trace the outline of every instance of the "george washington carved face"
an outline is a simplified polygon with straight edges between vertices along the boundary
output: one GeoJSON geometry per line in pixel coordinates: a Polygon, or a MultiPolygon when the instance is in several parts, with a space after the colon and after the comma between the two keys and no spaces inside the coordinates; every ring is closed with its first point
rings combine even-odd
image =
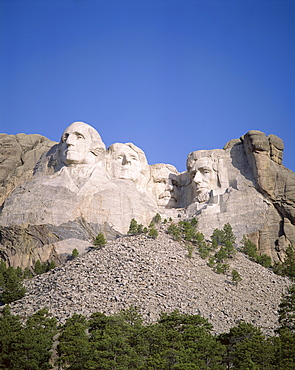
{"type": "Polygon", "coordinates": [[[62,135],[60,145],[60,150],[61,162],[67,165],[92,164],[95,163],[99,160],[99,154],[105,151],[105,147],[97,131],[92,127],[85,123],[81,122],[75,122],[66,128],[62,135]]]}

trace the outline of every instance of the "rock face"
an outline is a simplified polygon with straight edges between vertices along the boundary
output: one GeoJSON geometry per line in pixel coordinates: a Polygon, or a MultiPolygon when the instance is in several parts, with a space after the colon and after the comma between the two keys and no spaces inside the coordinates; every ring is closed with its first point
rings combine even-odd
{"type": "Polygon", "coordinates": [[[283,260],[288,245],[295,247],[295,174],[282,165],[283,141],[275,135],[267,136],[259,131],[250,131],[239,139],[232,140],[222,149],[194,151],[187,157],[187,171],[179,174],[174,166],[162,163],[149,166],[143,151],[131,143],[116,143],[106,148],[98,132],[92,127],[82,122],[75,122],[63,131],[59,145],[37,135],[1,135],[7,149],[5,159],[2,163],[2,199],[5,199],[0,216],[0,256],[11,265],[25,267],[32,265],[38,259],[44,261],[49,259],[62,260],[65,253],[71,253],[72,246],[81,244],[81,251],[85,251],[100,231],[110,240],[127,233],[131,219],[135,219],[146,227],[158,211],[165,218],[176,213],[185,214],[186,218],[196,217],[199,222],[199,230],[209,237],[215,228],[222,228],[225,223],[230,223],[239,242],[244,233],[258,246],[258,250],[271,256],[274,261],[283,260]]]}
{"type": "Polygon", "coordinates": [[[243,320],[261,328],[267,334],[272,334],[277,325],[277,311],[282,295],[291,282],[287,278],[276,275],[267,269],[249,260],[241,253],[229,261],[230,267],[238,271],[243,280],[236,286],[231,283],[231,276],[216,274],[207,265],[206,260],[201,259],[196,252],[188,259],[186,246],[171,239],[162,228],[156,240],[143,236],[130,236],[118,238],[99,250],[93,250],[74,260],[47,273],[26,281],[27,292],[24,298],[11,304],[12,312],[23,317],[28,316],[45,307],[62,322],[75,313],[86,315],[99,311],[109,315],[132,305],[138,307],[145,320],[149,322],[155,321],[161,312],[170,312],[176,309],[191,314],[200,314],[212,323],[216,333],[225,332],[243,320]]]}
{"type": "Polygon", "coordinates": [[[0,134],[0,208],[4,201],[16,187],[32,177],[34,168],[41,155],[49,150],[56,143],[42,136],[35,134],[28,135],[22,134],[12,135],[0,134]]]}

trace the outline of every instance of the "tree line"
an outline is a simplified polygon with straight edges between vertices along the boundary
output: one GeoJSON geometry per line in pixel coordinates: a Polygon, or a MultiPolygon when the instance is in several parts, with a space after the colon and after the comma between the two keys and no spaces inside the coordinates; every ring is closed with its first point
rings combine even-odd
{"type": "Polygon", "coordinates": [[[176,311],[161,314],[157,322],[145,325],[137,309],[132,307],[110,316],[97,312],[87,318],[82,315],[75,314],[62,325],[58,325],[57,320],[49,314],[47,308],[34,313],[24,324],[21,317],[12,314],[7,304],[0,315],[0,369],[36,370],[51,369],[55,366],[59,369],[80,370],[125,370],[129,369],[148,370],[181,370],[214,369],[218,370],[235,369],[269,370],[274,369],[290,370],[295,368],[295,285],[292,285],[282,299],[279,310],[279,327],[274,336],[266,337],[259,328],[242,321],[225,333],[218,335],[212,333],[212,325],[200,315],[190,315],[176,311]]]}

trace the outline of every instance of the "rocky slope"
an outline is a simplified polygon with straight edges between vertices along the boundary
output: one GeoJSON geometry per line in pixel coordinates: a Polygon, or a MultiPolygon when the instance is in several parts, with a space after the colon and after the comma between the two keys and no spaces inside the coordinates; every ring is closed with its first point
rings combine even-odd
{"type": "Polygon", "coordinates": [[[78,258],[47,273],[26,281],[27,292],[24,298],[12,304],[12,312],[24,316],[30,315],[45,306],[62,322],[74,313],[82,314],[87,316],[96,311],[112,314],[131,305],[137,306],[147,322],[154,322],[161,311],[170,312],[175,309],[192,314],[200,314],[214,324],[214,331],[218,333],[227,331],[241,319],[261,327],[266,334],[272,334],[277,324],[277,309],[282,295],[290,283],[288,279],[274,274],[269,270],[247,259],[243,254],[238,252],[236,257],[229,261],[231,269],[237,269],[243,280],[236,286],[231,283],[231,275],[220,275],[215,273],[196,252],[189,258],[184,244],[174,241],[166,233],[162,224],[158,238],[154,240],[144,235],[122,237],[110,242],[100,250],[93,250],[78,258]]]}

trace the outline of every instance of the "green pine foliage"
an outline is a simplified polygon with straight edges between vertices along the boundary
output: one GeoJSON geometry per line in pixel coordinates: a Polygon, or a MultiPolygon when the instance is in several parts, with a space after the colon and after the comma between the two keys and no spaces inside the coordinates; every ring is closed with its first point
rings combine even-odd
{"type": "Polygon", "coordinates": [[[148,236],[154,239],[156,239],[158,236],[158,231],[153,227],[152,227],[149,229],[148,236]]]}
{"type": "Polygon", "coordinates": [[[161,220],[161,217],[159,213],[157,213],[154,217],[153,219],[154,223],[158,224],[161,220]]]}
{"type": "Polygon", "coordinates": [[[295,284],[292,284],[287,290],[287,292],[283,297],[280,304],[279,305],[279,311],[278,309],[279,319],[280,329],[286,329],[290,331],[291,333],[295,334],[295,284]]]}
{"type": "Polygon", "coordinates": [[[59,357],[57,361],[58,365],[63,368],[76,369],[87,369],[86,365],[88,361],[90,353],[90,345],[87,334],[88,323],[85,317],[81,315],[75,314],[70,318],[68,319],[62,329],[61,333],[59,337],[59,342],[57,350],[59,357]]]}
{"type": "Polygon", "coordinates": [[[133,218],[132,217],[129,227],[128,234],[132,235],[136,235],[138,231],[138,225],[137,221],[133,218]]]}
{"type": "Polygon", "coordinates": [[[136,369],[171,369],[175,370],[192,369],[214,369],[218,370],[235,369],[242,369],[291,370],[295,367],[294,299],[295,289],[293,285],[283,298],[279,313],[280,328],[275,336],[266,338],[259,328],[242,321],[228,332],[217,336],[211,333],[212,325],[199,315],[191,315],[174,311],[170,313],[162,313],[158,321],[150,324],[144,324],[143,320],[135,306],[110,316],[97,312],[92,314],[89,319],[76,313],[57,329],[56,319],[51,317],[46,309],[39,311],[29,318],[24,325],[18,316],[11,315],[9,307],[5,307],[0,315],[0,369],[41,370],[50,369],[52,362],[51,354],[54,336],[58,333],[58,342],[55,366],[61,369],[81,370],[136,369]]]}
{"type": "Polygon", "coordinates": [[[78,257],[79,256],[79,252],[75,247],[72,251],[72,258],[74,259],[78,257]]]}
{"type": "Polygon", "coordinates": [[[158,212],[150,223],[148,228],[143,226],[142,224],[138,224],[138,223],[133,217],[131,220],[129,227],[128,234],[130,235],[134,235],[145,234],[149,237],[156,239],[158,235],[158,231],[156,228],[156,224],[160,222],[161,221],[161,217],[158,212]]]}
{"type": "Polygon", "coordinates": [[[213,269],[216,273],[221,274],[225,274],[229,269],[229,265],[225,263],[219,262],[218,262],[214,264],[213,269]]]}
{"type": "Polygon", "coordinates": [[[228,223],[226,224],[225,224],[222,230],[216,229],[214,231],[211,237],[211,241],[215,239],[218,245],[225,245],[226,242],[233,244],[235,243],[236,238],[232,230],[232,228],[230,224],[228,223]]]}
{"type": "Polygon", "coordinates": [[[0,269],[1,267],[0,278],[0,287],[2,288],[2,292],[0,296],[0,301],[6,304],[13,302],[24,297],[26,290],[22,283],[23,279],[23,274],[20,268],[15,269],[10,266],[7,269],[5,264],[2,263],[0,269]]]}
{"type": "Polygon", "coordinates": [[[233,269],[231,274],[232,276],[232,281],[235,285],[239,285],[237,284],[242,281],[242,278],[237,270],[233,269]]]}
{"type": "Polygon", "coordinates": [[[27,320],[26,324],[22,324],[19,316],[12,315],[7,305],[2,312],[0,319],[0,369],[23,370],[44,370],[51,369],[50,361],[51,355],[51,350],[54,336],[57,332],[56,319],[49,316],[46,309],[38,311],[27,320]]]}
{"type": "Polygon", "coordinates": [[[283,263],[276,263],[273,267],[273,271],[277,274],[289,277],[291,280],[295,281],[295,252],[293,248],[289,245],[286,251],[286,255],[285,259],[283,263]]]}
{"type": "Polygon", "coordinates": [[[34,265],[33,271],[35,275],[39,275],[47,272],[56,267],[56,263],[53,260],[49,262],[50,261],[44,262],[43,263],[39,260],[37,260],[34,265]]]}
{"type": "Polygon", "coordinates": [[[251,324],[242,321],[236,326],[230,329],[230,332],[219,336],[219,339],[222,344],[226,346],[226,355],[224,358],[224,363],[227,369],[273,369],[270,366],[272,359],[273,350],[259,328],[257,328],[251,324]]]}
{"type": "Polygon", "coordinates": [[[194,247],[191,245],[187,245],[188,254],[188,258],[192,258],[193,256],[194,247]]]}
{"type": "MultiPolygon", "coordinates": [[[[215,272],[220,273],[225,273],[228,271],[229,267],[227,260],[234,257],[236,253],[236,250],[234,244],[236,238],[233,232],[230,224],[225,224],[222,230],[216,229],[214,231],[211,238],[211,243],[205,240],[205,236],[197,230],[197,220],[194,218],[189,221],[179,221],[178,224],[172,223],[167,227],[167,233],[170,234],[173,239],[177,241],[183,241],[186,243],[186,247],[193,246],[198,250],[200,256],[204,259],[208,258],[208,266],[214,269],[215,272]],[[211,254],[215,251],[215,254],[211,254]]],[[[188,255],[191,259],[192,255],[192,250],[188,249],[189,254],[188,255]]]]}
{"type": "Polygon", "coordinates": [[[151,228],[155,227],[155,223],[154,220],[152,220],[149,225],[148,227],[151,228]]]}
{"type": "Polygon", "coordinates": [[[106,245],[107,243],[107,242],[103,233],[99,233],[94,240],[94,245],[97,247],[102,247],[106,245]]]}
{"type": "Polygon", "coordinates": [[[251,260],[262,265],[263,266],[267,268],[271,267],[271,257],[265,254],[260,254],[259,256],[258,251],[256,245],[252,242],[244,235],[242,240],[241,241],[242,246],[241,248],[241,252],[242,252],[249,256],[251,260]]]}
{"type": "Polygon", "coordinates": [[[242,279],[238,271],[234,269],[233,269],[231,274],[232,276],[232,280],[235,285],[239,284],[237,283],[243,280],[242,279]]]}

